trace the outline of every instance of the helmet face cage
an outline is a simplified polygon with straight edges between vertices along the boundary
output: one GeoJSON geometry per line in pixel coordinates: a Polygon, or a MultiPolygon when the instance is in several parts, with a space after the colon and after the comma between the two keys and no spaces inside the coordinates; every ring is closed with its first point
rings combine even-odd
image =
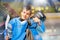
{"type": "Polygon", "coordinates": [[[41,20],[45,20],[46,18],[46,16],[44,15],[45,14],[40,11],[36,11],[38,12],[33,16],[36,17],[37,17],[41,20]]]}
{"type": "Polygon", "coordinates": [[[40,17],[43,17],[42,13],[39,11],[35,14],[35,17],[38,17],[40,20],[40,17]]]}

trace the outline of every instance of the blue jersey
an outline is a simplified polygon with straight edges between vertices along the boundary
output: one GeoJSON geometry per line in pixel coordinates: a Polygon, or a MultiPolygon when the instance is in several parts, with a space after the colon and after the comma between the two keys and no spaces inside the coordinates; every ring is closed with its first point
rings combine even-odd
{"type": "Polygon", "coordinates": [[[32,34],[34,40],[42,40],[41,34],[40,36],[39,33],[41,33],[45,32],[45,26],[44,21],[41,20],[40,25],[37,24],[39,23],[34,22],[31,18],[30,22],[31,20],[31,26],[29,28],[32,34]]]}
{"type": "Polygon", "coordinates": [[[25,29],[26,31],[27,24],[28,24],[26,20],[21,22],[20,18],[16,18],[12,19],[9,23],[11,25],[12,29],[12,40],[23,40],[26,34],[25,29]]]}

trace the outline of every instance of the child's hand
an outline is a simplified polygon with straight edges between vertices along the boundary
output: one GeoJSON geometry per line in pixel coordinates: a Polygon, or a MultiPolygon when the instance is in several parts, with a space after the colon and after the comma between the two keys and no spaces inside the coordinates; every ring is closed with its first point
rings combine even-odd
{"type": "Polygon", "coordinates": [[[40,19],[36,17],[32,19],[35,21],[33,22],[40,22],[40,19]]]}

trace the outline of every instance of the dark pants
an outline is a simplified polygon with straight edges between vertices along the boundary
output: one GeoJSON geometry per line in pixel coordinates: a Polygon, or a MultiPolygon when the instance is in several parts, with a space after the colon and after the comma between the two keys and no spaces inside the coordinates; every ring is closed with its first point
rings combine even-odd
{"type": "Polygon", "coordinates": [[[11,40],[11,38],[8,39],[11,40]]]}

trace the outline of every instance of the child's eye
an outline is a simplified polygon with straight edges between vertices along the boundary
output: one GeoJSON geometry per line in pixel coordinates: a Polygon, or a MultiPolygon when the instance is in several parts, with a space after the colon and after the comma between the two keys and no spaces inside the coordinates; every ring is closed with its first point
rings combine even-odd
{"type": "Polygon", "coordinates": [[[24,11],[23,13],[25,13],[24,11]]]}
{"type": "Polygon", "coordinates": [[[29,15],[29,13],[26,14],[29,15]]]}

